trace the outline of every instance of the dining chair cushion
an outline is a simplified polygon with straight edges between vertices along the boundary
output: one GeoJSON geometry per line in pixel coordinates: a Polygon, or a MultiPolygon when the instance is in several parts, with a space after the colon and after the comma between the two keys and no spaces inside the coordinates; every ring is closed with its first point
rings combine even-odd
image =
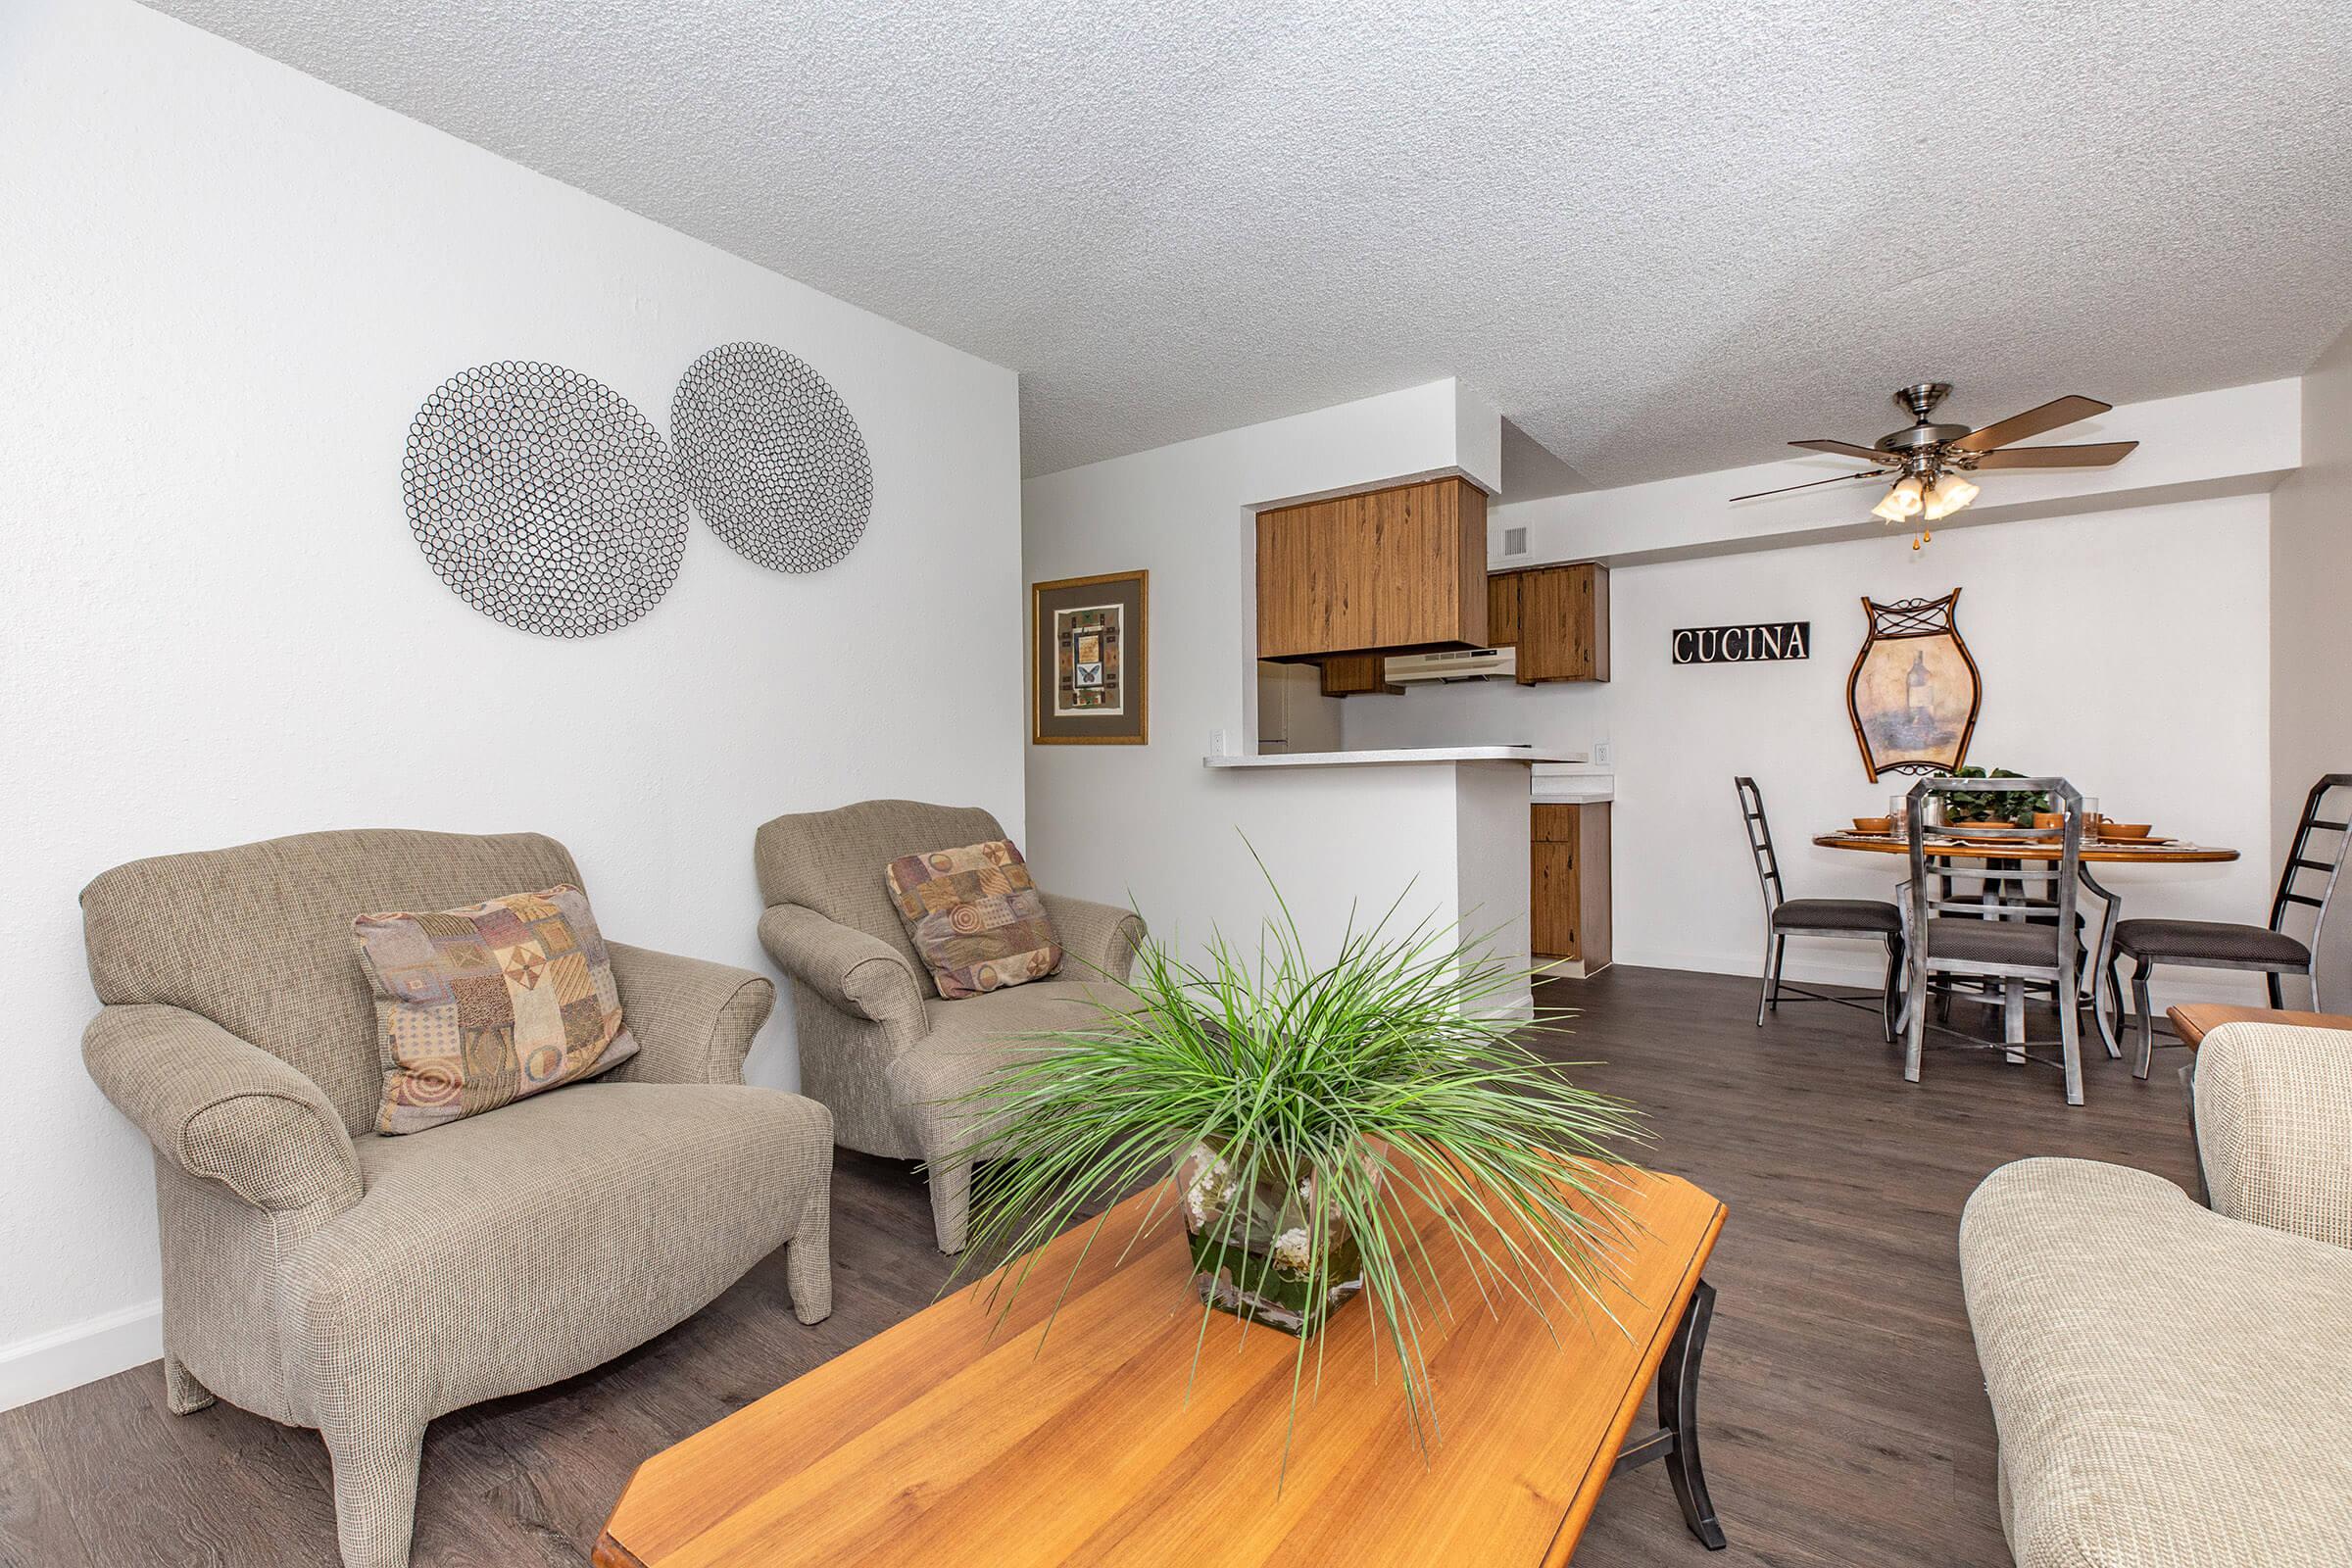
{"type": "Polygon", "coordinates": [[[2045,921],[1988,920],[1961,916],[1929,918],[1926,950],[1931,962],[1936,959],[2009,964],[2054,966],[2058,961],[2058,929],[2045,921]]]}
{"type": "Polygon", "coordinates": [[[1802,930],[1899,933],[1902,922],[1897,907],[1889,902],[1866,900],[1799,899],[1782,902],[1773,911],[1772,922],[1775,931],[1802,930]]]}
{"type": "Polygon", "coordinates": [[[2145,918],[2123,920],[2116,928],[2115,949],[2128,956],[2155,959],[2225,961],[2234,963],[2268,963],[2306,968],[2311,960],[2308,946],[2295,938],[2261,927],[2234,923],[2145,918]]]}

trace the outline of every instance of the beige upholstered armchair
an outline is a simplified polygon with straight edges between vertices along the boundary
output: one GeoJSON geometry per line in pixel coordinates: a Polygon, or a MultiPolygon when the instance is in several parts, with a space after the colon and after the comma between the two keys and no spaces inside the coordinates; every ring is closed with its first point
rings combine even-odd
{"type": "Polygon", "coordinates": [[[893,858],[1005,837],[986,810],[879,800],[828,811],[779,816],[758,829],[755,858],[766,908],[759,929],[764,947],[794,981],[795,1018],[803,1089],[832,1109],[837,1142],[867,1153],[926,1161],[939,1248],[953,1254],[965,1247],[972,1161],[950,1159],[968,1138],[948,1102],[981,1083],[1019,1048],[1004,1038],[1034,1030],[1082,1026],[1096,1014],[1096,998],[1120,999],[1144,927],[1137,915],[1113,906],[1043,892],[1043,903],[1068,956],[1058,976],[970,998],[944,1000],[906,934],[885,885],[885,867],[893,858]]]}
{"type": "Polygon", "coordinates": [[[621,1007],[640,1054],[606,1074],[407,1137],[372,1132],[382,1087],[372,1004],[349,932],[354,914],[390,909],[433,910],[581,879],[565,848],[537,834],[480,837],[374,830],[323,833],[133,862],[100,875],[82,894],[90,973],[103,1007],[83,1043],[92,1077],[153,1142],[158,1182],[168,1404],[184,1415],[221,1398],[278,1421],[320,1429],[331,1456],[341,1551],[348,1568],[397,1568],[408,1560],[422,1436],[433,1415],[573,1376],[688,1317],[782,1244],[797,1316],[813,1323],[829,1311],[830,1116],[820,1103],[741,1083],[742,1059],[774,1000],[769,980],[733,967],[609,943],[621,1007]]]}
{"type": "Polygon", "coordinates": [[[2199,1044],[2193,1076],[2194,1131],[2211,1208],[2150,1171],[2077,1158],[2029,1158],[1993,1170],[1967,1200],[1958,1237],[1965,1298],[1998,1435],[1998,1506],[2019,1568],[2076,1568],[2096,1563],[2151,1568],[2352,1563],[2352,1417],[2339,1393],[2352,1379],[2352,1032],[2241,1021],[2212,1029],[2199,1044]]]}

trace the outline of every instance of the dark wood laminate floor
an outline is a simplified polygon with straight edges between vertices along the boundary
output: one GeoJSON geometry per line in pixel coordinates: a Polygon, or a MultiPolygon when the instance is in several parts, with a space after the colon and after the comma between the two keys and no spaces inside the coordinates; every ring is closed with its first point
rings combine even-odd
{"type": "MultiPolygon", "coordinates": [[[[1870,1017],[1848,1008],[1791,1004],[1764,1031],[1752,1026],[1752,982],[1622,967],[1588,982],[1555,984],[1547,1001],[1586,1009],[1561,1054],[1601,1062],[1579,1078],[1641,1102],[1659,1135],[1649,1162],[1697,1181],[1727,1201],[1732,1215],[1708,1276],[1722,1292],[1700,1396],[1707,1471],[1732,1547],[1707,1554],[1686,1534],[1661,1469],[1629,1473],[1606,1491],[1577,1558],[1586,1565],[1970,1565],[2006,1562],[1993,1503],[1993,1434],[1960,1297],[1955,1241],[1961,1202],[1984,1172],[2026,1153],[2067,1153],[2132,1163],[2186,1185],[2194,1179],[2180,1094],[2166,1057],[2148,1085],[2092,1052],[2085,1107],[2066,1108],[2052,1069],[2007,1066],[1995,1053],[1933,1050],[1922,1086],[1907,1086],[1870,1017]]],[[[843,1154],[836,1177],[836,1312],[808,1329],[790,1316],[780,1253],[689,1323],[605,1368],[550,1389],[455,1413],[430,1428],[416,1543],[417,1568],[577,1566],[636,1462],[926,1304],[945,1275],[920,1185],[906,1165],[843,1154]]],[[[146,1366],[0,1416],[0,1564],[7,1568],[215,1564],[333,1563],[327,1459],[317,1438],[221,1405],[183,1419],[165,1412],[159,1367],[146,1366]]]]}

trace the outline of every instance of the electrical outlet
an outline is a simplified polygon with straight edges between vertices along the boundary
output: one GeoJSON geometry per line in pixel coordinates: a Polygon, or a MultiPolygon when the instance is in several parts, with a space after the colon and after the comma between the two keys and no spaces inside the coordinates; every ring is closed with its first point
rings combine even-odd
{"type": "Polygon", "coordinates": [[[1614,765],[1613,742],[1604,739],[1594,743],[1591,750],[1592,763],[1596,767],[1613,769],[1614,765]]]}
{"type": "Polygon", "coordinates": [[[1209,732],[1208,745],[1208,755],[1212,757],[1223,757],[1228,755],[1228,730],[1218,727],[1209,732]]]}

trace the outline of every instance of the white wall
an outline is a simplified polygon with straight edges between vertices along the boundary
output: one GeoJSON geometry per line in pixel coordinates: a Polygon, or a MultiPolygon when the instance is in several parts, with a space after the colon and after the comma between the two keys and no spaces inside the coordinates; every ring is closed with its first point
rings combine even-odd
{"type": "MultiPolygon", "coordinates": [[[[1732,776],[1750,773],[1763,789],[1792,896],[1886,897],[1900,874],[1898,860],[1812,848],[1810,836],[1878,809],[1909,780],[1867,781],[1845,713],[1844,683],[1867,627],[1858,599],[1932,596],[1962,587],[1956,621],[1984,674],[1983,710],[1971,761],[2067,775],[2114,814],[2245,853],[2234,865],[2120,870],[2110,880],[2134,914],[2260,920],[2273,868],[2269,815],[2267,498],[2259,494],[1943,532],[1917,553],[1906,535],[1617,568],[1612,573],[1612,681],[1604,685],[1417,687],[1398,697],[1348,698],[1342,726],[1348,748],[1510,741],[1577,749],[1611,742],[1618,794],[1613,813],[1615,957],[1625,963],[1754,974],[1761,941],[1760,906],[1733,796],[1732,776]],[[1809,619],[1814,656],[1806,662],[1674,667],[1668,657],[1673,628],[1809,619]]],[[[1823,979],[1856,977],[1862,949],[1821,942],[1792,947],[1790,968],[1823,979]]],[[[2248,999],[2253,989],[2228,978],[2177,986],[2176,993],[2248,999]]]]}
{"type": "MultiPolygon", "coordinates": [[[[2275,826],[2282,855],[2308,790],[2324,773],[2352,771],[2352,328],[2337,337],[2302,380],[2300,410],[2304,464],[2273,496],[2272,743],[2275,826]]],[[[2324,999],[2333,1012],[2352,1007],[2352,903],[2333,912],[2321,954],[2324,999]]],[[[2322,838],[2314,848],[2331,854],[2335,841],[2322,838]]]]}
{"type": "MultiPolygon", "coordinates": [[[[626,940],[770,970],[757,944],[752,830],[769,814],[898,794],[983,805],[1022,831],[1016,377],[148,11],[114,0],[17,0],[0,59],[0,490],[14,549],[0,591],[0,795],[9,805],[0,903],[12,1127],[0,1144],[0,1405],[155,1355],[156,1247],[146,1146],[87,1081],[77,1040],[92,1010],[74,895],[95,872],[131,858],[349,824],[550,831],[575,851],[608,932],[626,940]],[[484,619],[439,584],[406,528],[398,466],[415,409],[451,372],[500,358],[550,359],[612,385],[664,430],[676,376],[705,348],[741,337],[779,343],[830,378],[859,421],[876,475],[871,525],[844,564],[808,577],[755,567],[696,521],[673,591],[635,625],[581,643],[533,638],[484,619]],[[954,666],[938,662],[932,629],[954,625],[954,666]]],[[[781,1017],[753,1061],[759,1081],[795,1079],[781,1017]]]]}
{"type": "Polygon", "coordinates": [[[1024,486],[1024,562],[1030,581],[1143,568],[1151,572],[1152,736],[1148,746],[1030,746],[1027,764],[1029,848],[1044,885],[1093,898],[1135,903],[1157,931],[1196,948],[1220,921],[1229,936],[1248,936],[1271,906],[1243,836],[1264,856],[1313,942],[1335,941],[1354,899],[1373,909],[1418,878],[1416,906],[1450,919],[1456,892],[1450,769],[1396,768],[1209,770],[1200,763],[1216,731],[1235,754],[1254,749],[1256,686],[1252,509],[1275,503],[1461,470],[1490,488],[1499,479],[1498,418],[1450,379],[1032,479],[1024,486]],[[1493,439],[1473,439],[1481,419],[1497,423],[1493,439]]]}

